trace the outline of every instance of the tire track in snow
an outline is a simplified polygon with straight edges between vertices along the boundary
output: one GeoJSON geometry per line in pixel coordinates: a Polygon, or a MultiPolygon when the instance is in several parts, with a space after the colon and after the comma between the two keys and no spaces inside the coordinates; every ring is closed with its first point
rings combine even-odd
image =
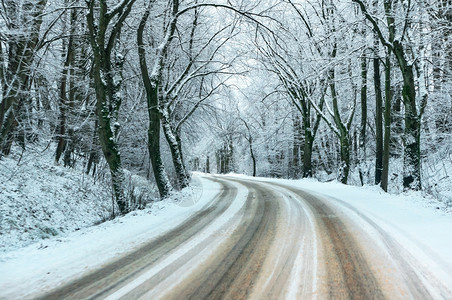
{"type": "MultiPolygon", "coordinates": [[[[253,289],[266,256],[270,245],[274,239],[275,223],[279,204],[274,200],[275,195],[268,190],[263,190],[256,185],[237,181],[246,185],[249,191],[244,211],[244,216],[237,227],[215,252],[214,254],[199,264],[186,280],[173,289],[159,296],[165,299],[247,299],[253,289]]],[[[142,296],[143,299],[149,299],[158,295],[149,293],[142,296]]]]}
{"type": "MultiPolygon", "coordinates": [[[[300,204],[296,196],[284,189],[275,189],[272,187],[273,192],[277,192],[280,195],[274,200],[280,202],[281,208],[278,214],[276,237],[263,265],[262,271],[259,275],[259,279],[253,292],[249,299],[311,299],[315,298],[316,283],[316,259],[317,253],[316,236],[314,220],[312,213],[300,204]]],[[[268,186],[260,185],[268,190],[268,186]]]]}
{"type": "Polygon", "coordinates": [[[284,189],[297,195],[300,201],[300,205],[307,204],[312,212],[316,221],[317,233],[320,251],[318,260],[319,266],[319,280],[322,284],[318,288],[315,294],[321,298],[326,297],[330,299],[383,299],[385,298],[379,284],[353,236],[350,233],[345,225],[330,207],[325,204],[320,198],[306,192],[284,185],[273,183],[269,183],[269,185],[284,189]]]}
{"type": "Polygon", "coordinates": [[[171,286],[160,294],[151,292],[144,294],[129,294],[123,298],[146,299],[278,299],[282,298],[291,299],[310,299],[314,298],[316,262],[312,257],[316,255],[315,230],[313,216],[306,208],[301,206],[297,197],[285,190],[280,191],[259,182],[227,178],[222,177],[228,181],[237,182],[247,187],[249,194],[247,201],[243,220],[212,256],[199,262],[197,268],[181,283],[176,286],[171,286]]]}

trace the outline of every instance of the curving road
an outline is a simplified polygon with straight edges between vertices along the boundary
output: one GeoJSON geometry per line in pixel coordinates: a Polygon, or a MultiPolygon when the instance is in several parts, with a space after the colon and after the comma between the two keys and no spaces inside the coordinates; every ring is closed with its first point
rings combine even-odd
{"type": "Polygon", "coordinates": [[[50,293],[43,295],[41,299],[314,299],[434,299],[439,298],[452,299],[452,292],[421,267],[402,247],[371,220],[342,201],[329,199],[287,186],[250,180],[215,176],[206,177],[221,184],[221,191],[211,203],[184,223],[140,248],[84,277],[57,288],[50,293]]]}

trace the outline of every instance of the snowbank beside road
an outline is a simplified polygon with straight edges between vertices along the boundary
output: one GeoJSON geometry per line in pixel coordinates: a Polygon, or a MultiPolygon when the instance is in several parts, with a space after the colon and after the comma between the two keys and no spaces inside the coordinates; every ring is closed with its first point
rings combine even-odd
{"type": "Polygon", "coordinates": [[[0,254],[0,298],[19,299],[29,296],[34,291],[42,291],[54,287],[59,283],[96,268],[123,253],[127,252],[149,240],[176,226],[209,203],[218,193],[218,184],[198,177],[194,180],[198,182],[198,187],[189,188],[177,194],[171,199],[155,203],[152,208],[134,212],[96,226],[82,229],[63,236],[54,237],[15,251],[0,254]],[[180,201],[184,202],[184,206],[178,205],[180,201]]]}
{"type": "Polygon", "coordinates": [[[112,211],[111,195],[104,184],[87,175],[81,170],[66,168],[53,163],[52,151],[42,151],[43,146],[20,154],[20,151],[15,151],[9,156],[0,159],[0,253],[14,250],[48,238],[74,231],[93,225],[109,218],[112,211]]]}

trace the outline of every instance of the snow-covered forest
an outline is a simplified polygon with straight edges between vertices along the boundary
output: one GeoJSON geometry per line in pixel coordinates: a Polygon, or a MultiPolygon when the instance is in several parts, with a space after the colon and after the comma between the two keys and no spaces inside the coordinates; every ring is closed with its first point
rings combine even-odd
{"type": "Polygon", "coordinates": [[[73,230],[145,207],[189,186],[192,171],[211,173],[238,173],[254,176],[293,179],[312,177],[321,181],[337,181],[354,186],[375,185],[392,194],[415,191],[452,207],[452,2],[448,0],[323,0],[319,1],[271,0],[250,1],[224,0],[1,0],[0,8],[0,235],[16,231],[26,240],[27,231],[39,230],[44,237],[58,234],[55,224],[66,219],[60,231],[73,230]]]}

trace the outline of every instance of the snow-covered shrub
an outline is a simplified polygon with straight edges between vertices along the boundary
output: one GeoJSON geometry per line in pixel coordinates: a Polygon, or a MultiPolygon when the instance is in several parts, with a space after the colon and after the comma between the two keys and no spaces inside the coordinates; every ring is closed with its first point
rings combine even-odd
{"type": "Polygon", "coordinates": [[[35,149],[30,149],[22,154],[18,151],[14,151],[11,155],[0,160],[0,180],[1,184],[0,195],[0,251],[6,251],[27,245],[36,241],[89,226],[111,217],[112,211],[112,201],[108,188],[103,181],[97,181],[92,177],[85,174],[82,170],[66,168],[54,164],[53,149],[43,151],[43,147],[37,145],[35,149]]]}

